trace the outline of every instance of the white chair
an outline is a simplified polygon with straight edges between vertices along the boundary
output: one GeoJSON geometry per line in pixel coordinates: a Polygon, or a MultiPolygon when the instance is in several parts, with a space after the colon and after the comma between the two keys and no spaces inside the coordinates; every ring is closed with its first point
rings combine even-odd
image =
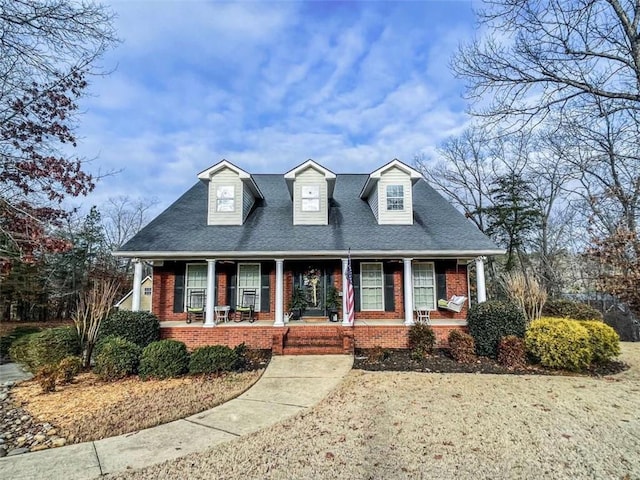
{"type": "Polygon", "coordinates": [[[430,312],[428,308],[426,307],[416,307],[415,311],[416,313],[416,323],[421,324],[429,325],[430,323],[430,312]]]}
{"type": "Polygon", "coordinates": [[[438,300],[438,308],[445,309],[455,312],[460,312],[462,309],[468,297],[465,296],[457,296],[453,295],[449,301],[442,299],[438,300]]]}
{"type": "Polygon", "coordinates": [[[216,306],[214,307],[215,319],[215,324],[224,322],[225,323],[229,321],[229,316],[230,306],[216,306]]]}

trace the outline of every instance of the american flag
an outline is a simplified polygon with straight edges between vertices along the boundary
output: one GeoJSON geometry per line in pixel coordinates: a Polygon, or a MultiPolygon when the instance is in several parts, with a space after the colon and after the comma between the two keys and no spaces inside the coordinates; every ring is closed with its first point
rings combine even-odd
{"type": "Polygon", "coordinates": [[[352,325],[354,324],[355,314],[355,305],[353,283],[353,278],[351,260],[350,251],[349,251],[347,267],[346,274],[347,298],[346,307],[347,305],[346,314],[348,323],[352,325]]]}

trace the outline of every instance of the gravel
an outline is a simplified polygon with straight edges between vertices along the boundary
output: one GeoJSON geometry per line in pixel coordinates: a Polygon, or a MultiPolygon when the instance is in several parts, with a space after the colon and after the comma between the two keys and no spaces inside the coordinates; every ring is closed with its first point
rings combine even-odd
{"type": "Polygon", "coordinates": [[[106,477],[112,479],[206,479],[229,478],[258,479],[436,479],[443,478],[478,479],[551,478],[556,479],[597,478],[640,479],[640,344],[623,344],[623,360],[633,367],[618,375],[600,378],[574,377],[352,371],[333,393],[313,409],[265,430],[203,452],[141,470],[106,477]]]}

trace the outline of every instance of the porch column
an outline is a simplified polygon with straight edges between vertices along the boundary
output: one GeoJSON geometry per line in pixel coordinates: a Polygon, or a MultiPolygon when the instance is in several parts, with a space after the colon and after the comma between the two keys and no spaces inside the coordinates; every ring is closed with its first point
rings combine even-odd
{"type": "Polygon", "coordinates": [[[482,303],[486,301],[486,289],[485,285],[484,262],[484,257],[478,257],[475,259],[476,265],[476,276],[477,298],[477,302],[482,303]]]}
{"type": "Polygon", "coordinates": [[[215,259],[207,259],[207,278],[206,293],[205,316],[205,320],[204,327],[210,328],[215,326],[215,293],[216,271],[215,267],[216,261],[215,259]]]}
{"type": "Polygon", "coordinates": [[[284,282],[283,265],[284,259],[276,259],[275,295],[275,317],[274,326],[285,326],[284,321],[284,282]]]}
{"type": "Polygon", "coordinates": [[[404,325],[410,326],[414,324],[413,293],[412,270],[412,258],[403,258],[404,272],[404,306],[405,314],[404,325]]]}
{"type": "Polygon", "coordinates": [[[348,258],[342,258],[342,307],[343,313],[342,315],[343,319],[342,326],[351,326],[348,320],[348,308],[347,303],[348,299],[347,286],[347,278],[348,258]]]}
{"type": "Polygon", "coordinates": [[[132,311],[140,311],[141,305],[141,294],[142,272],[142,262],[137,257],[134,261],[134,273],[132,295],[132,311]]]}

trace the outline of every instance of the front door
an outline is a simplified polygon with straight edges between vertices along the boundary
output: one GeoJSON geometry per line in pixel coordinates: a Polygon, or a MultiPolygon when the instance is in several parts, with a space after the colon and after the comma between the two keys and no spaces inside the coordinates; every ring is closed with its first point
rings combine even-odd
{"type": "Polygon", "coordinates": [[[326,286],[328,279],[323,266],[316,264],[311,265],[306,265],[296,276],[294,283],[295,286],[299,286],[303,291],[306,299],[307,307],[303,315],[310,316],[322,316],[326,314],[325,308],[326,298],[326,286]]]}

